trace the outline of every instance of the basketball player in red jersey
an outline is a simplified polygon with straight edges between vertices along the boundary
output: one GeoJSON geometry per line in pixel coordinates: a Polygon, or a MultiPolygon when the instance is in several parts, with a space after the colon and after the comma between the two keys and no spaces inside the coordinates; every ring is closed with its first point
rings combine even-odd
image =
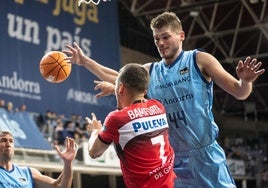
{"type": "Polygon", "coordinates": [[[87,129],[91,135],[89,142],[89,154],[92,158],[96,158],[102,155],[105,150],[113,143],[120,161],[124,182],[127,188],[173,188],[176,176],[173,171],[174,153],[173,149],[170,145],[168,137],[168,126],[164,106],[156,100],[148,100],[144,98],[145,97],[149,81],[149,75],[146,69],[137,64],[127,64],[120,71],[116,81],[115,92],[117,103],[117,110],[110,112],[106,118],[103,125],[96,118],[95,114],[92,112],[92,119],[85,117],[88,124],[87,129]]]}

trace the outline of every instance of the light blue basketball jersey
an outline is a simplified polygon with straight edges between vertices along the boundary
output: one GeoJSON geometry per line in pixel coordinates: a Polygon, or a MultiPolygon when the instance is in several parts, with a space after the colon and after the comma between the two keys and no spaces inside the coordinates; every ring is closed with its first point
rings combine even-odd
{"type": "Polygon", "coordinates": [[[10,171],[6,171],[6,169],[0,167],[0,188],[33,188],[35,187],[33,181],[32,175],[29,168],[27,167],[20,167],[14,164],[13,165],[13,169],[10,171]]]}
{"type": "Polygon", "coordinates": [[[204,147],[214,142],[218,134],[218,127],[214,121],[212,110],[213,91],[212,89],[213,83],[206,80],[201,74],[195,60],[196,49],[192,51],[183,51],[171,66],[167,66],[164,62],[164,60],[154,63],[151,67],[150,74],[151,78],[148,93],[148,97],[160,100],[165,106],[169,123],[170,131],[169,131],[171,143],[176,153],[177,152],[187,151],[204,147]]]}

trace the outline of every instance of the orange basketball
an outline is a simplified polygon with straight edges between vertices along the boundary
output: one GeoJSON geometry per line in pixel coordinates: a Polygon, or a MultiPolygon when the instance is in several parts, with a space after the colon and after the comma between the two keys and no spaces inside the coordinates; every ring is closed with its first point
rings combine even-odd
{"type": "Polygon", "coordinates": [[[43,56],[40,62],[40,72],[43,78],[44,78],[48,81],[54,83],[58,83],[62,82],[68,78],[71,72],[71,65],[69,62],[69,60],[65,60],[67,57],[67,55],[62,52],[58,51],[52,51],[50,52],[49,52],[43,56]]]}

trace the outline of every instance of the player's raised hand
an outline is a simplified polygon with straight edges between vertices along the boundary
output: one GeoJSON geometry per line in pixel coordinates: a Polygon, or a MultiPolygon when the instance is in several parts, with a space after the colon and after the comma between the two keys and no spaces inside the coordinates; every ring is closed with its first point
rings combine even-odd
{"type": "Polygon", "coordinates": [[[66,50],[62,50],[62,52],[66,54],[69,57],[66,59],[70,60],[70,63],[75,64],[82,66],[84,65],[86,56],[85,55],[82,50],[75,41],[72,46],[68,44],[65,45],[66,49],[67,48],[66,50]]]}
{"type": "Polygon", "coordinates": [[[241,60],[239,61],[237,66],[236,69],[236,73],[238,77],[239,78],[244,81],[248,82],[252,82],[256,80],[258,77],[258,76],[262,75],[265,71],[265,69],[260,69],[262,63],[257,61],[258,60],[254,58],[252,59],[251,57],[247,57],[244,62],[241,60]]]}
{"type": "Polygon", "coordinates": [[[97,120],[97,118],[95,114],[96,113],[91,113],[92,117],[92,119],[88,118],[90,117],[85,117],[85,119],[87,123],[87,130],[91,135],[91,132],[95,129],[100,130],[102,127],[101,121],[99,120],[97,120]]]}
{"type": "Polygon", "coordinates": [[[73,138],[67,137],[66,136],[65,145],[65,150],[61,151],[61,150],[56,144],[55,148],[58,154],[63,160],[63,161],[67,161],[70,162],[75,159],[77,153],[78,147],[78,146],[75,142],[73,138]]]}

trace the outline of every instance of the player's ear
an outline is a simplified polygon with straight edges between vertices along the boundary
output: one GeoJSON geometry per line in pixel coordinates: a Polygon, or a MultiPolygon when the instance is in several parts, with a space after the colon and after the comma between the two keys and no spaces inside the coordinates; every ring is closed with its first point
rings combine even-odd
{"type": "Polygon", "coordinates": [[[184,41],[185,37],[185,32],[183,31],[181,31],[180,34],[181,41],[184,41]]]}
{"type": "Polygon", "coordinates": [[[125,88],[123,83],[121,82],[120,81],[118,88],[118,92],[121,96],[124,92],[125,88]]]}

